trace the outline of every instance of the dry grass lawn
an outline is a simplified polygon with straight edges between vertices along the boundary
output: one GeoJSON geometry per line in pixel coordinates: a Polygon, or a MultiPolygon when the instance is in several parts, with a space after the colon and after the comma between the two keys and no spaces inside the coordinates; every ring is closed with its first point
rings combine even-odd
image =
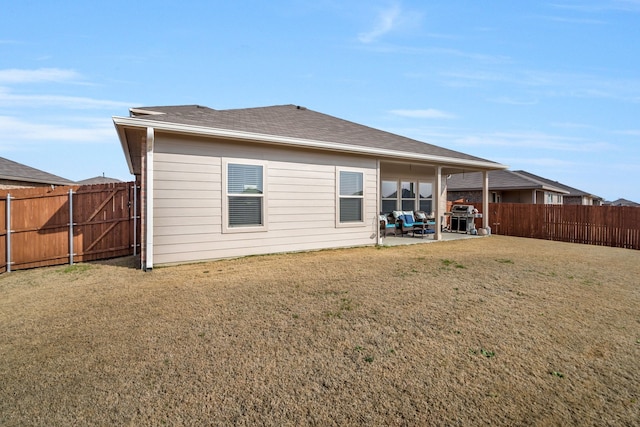
{"type": "Polygon", "coordinates": [[[0,425],[267,425],[271,426],[328,425],[640,425],[640,251],[495,236],[470,240],[398,247],[363,248],[265,256],[162,268],[146,273],[131,268],[131,259],[14,272],[0,276],[0,425]]]}

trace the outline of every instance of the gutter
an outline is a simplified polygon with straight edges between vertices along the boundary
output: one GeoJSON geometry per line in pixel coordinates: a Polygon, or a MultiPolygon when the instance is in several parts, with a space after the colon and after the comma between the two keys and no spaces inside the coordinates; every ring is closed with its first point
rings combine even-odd
{"type": "Polygon", "coordinates": [[[113,116],[113,121],[116,128],[122,145],[127,157],[127,161],[131,171],[132,165],[123,127],[147,128],[174,133],[211,136],[238,140],[277,144],[289,146],[320,149],[357,154],[363,154],[407,160],[425,161],[447,166],[463,166],[486,170],[493,170],[508,169],[508,166],[493,162],[462,159],[431,155],[411,153],[400,151],[365,147],[340,143],[311,140],[300,138],[271,135],[191,125],[180,124],[135,118],[113,116]]]}

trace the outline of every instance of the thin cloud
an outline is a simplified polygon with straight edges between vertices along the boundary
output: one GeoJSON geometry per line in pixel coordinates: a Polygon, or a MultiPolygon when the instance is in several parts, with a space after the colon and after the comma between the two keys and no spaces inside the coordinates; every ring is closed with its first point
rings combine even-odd
{"type": "Polygon", "coordinates": [[[5,88],[0,87],[0,107],[14,107],[18,106],[35,108],[55,106],[70,109],[115,109],[128,108],[136,103],[96,99],[85,97],[78,97],[54,95],[32,95],[14,94],[10,92],[5,88]]]}
{"type": "Polygon", "coordinates": [[[432,119],[453,119],[458,117],[453,114],[439,110],[435,109],[420,109],[414,110],[400,109],[398,110],[391,110],[390,113],[400,116],[405,117],[415,118],[432,119]]]}
{"type": "Polygon", "coordinates": [[[577,24],[598,25],[603,25],[608,23],[602,20],[593,19],[585,18],[571,18],[555,16],[545,17],[544,18],[551,21],[572,24],[577,24]]]}
{"type": "Polygon", "coordinates": [[[500,104],[513,105],[534,105],[538,104],[538,100],[525,100],[515,99],[511,97],[502,96],[504,97],[500,97],[488,99],[488,101],[500,104]]]}
{"type": "Polygon", "coordinates": [[[631,12],[640,12],[640,1],[636,0],[613,0],[609,1],[602,1],[595,3],[581,3],[573,4],[561,3],[551,4],[551,6],[560,9],[572,10],[591,13],[595,13],[609,10],[613,10],[631,12]]]}
{"type": "Polygon", "coordinates": [[[629,102],[640,102],[640,79],[613,79],[591,74],[551,72],[540,70],[515,69],[511,70],[503,68],[499,70],[494,70],[488,67],[488,69],[476,71],[459,70],[440,73],[448,86],[461,87],[474,87],[490,85],[497,83],[512,85],[530,89],[529,94],[533,90],[533,96],[537,99],[555,97],[603,99],[614,99],[629,102]]]}
{"type": "Polygon", "coordinates": [[[567,137],[536,132],[497,132],[495,133],[467,136],[455,140],[456,144],[464,146],[475,146],[486,147],[490,146],[523,149],[550,150],[554,151],[575,152],[601,152],[604,150],[610,150],[614,147],[609,143],[588,141],[581,138],[567,137]]]}
{"type": "Polygon", "coordinates": [[[555,158],[543,157],[538,158],[532,157],[529,158],[525,157],[520,157],[518,158],[501,158],[500,161],[505,164],[518,165],[529,165],[545,167],[560,167],[567,168],[575,166],[577,162],[555,158]]]}
{"type": "Polygon", "coordinates": [[[81,80],[82,76],[80,74],[73,70],[54,68],[42,68],[33,70],[27,69],[8,69],[0,70],[0,84],[32,83],[51,82],[68,82],[81,80]]]}
{"type": "Polygon", "coordinates": [[[634,129],[630,130],[623,130],[614,132],[614,133],[622,135],[635,136],[640,136],[640,129],[634,129]]]}
{"type": "Polygon", "coordinates": [[[110,120],[101,119],[89,120],[84,120],[80,119],[78,126],[65,126],[26,121],[10,116],[0,116],[0,145],[5,146],[9,146],[23,142],[44,142],[48,143],[56,141],[85,143],[90,142],[111,142],[114,138],[114,133],[113,126],[110,120]]]}
{"type": "Polygon", "coordinates": [[[401,12],[400,6],[395,2],[390,8],[382,11],[379,15],[372,31],[358,34],[358,39],[363,43],[370,43],[387,33],[393,30],[394,26],[396,25],[401,12]]]}
{"type": "Polygon", "coordinates": [[[399,30],[405,30],[409,28],[415,27],[421,22],[422,14],[415,12],[410,12],[403,9],[398,1],[394,1],[388,8],[381,10],[377,17],[372,29],[369,31],[358,33],[358,39],[361,43],[368,44],[373,43],[389,33],[399,30]]]}

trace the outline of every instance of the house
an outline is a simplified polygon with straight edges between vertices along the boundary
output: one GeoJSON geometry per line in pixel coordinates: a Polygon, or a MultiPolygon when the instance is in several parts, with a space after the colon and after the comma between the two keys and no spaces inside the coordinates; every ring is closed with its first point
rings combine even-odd
{"type": "MultiPolygon", "coordinates": [[[[547,180],[538,179],[533,175],[523,171],[493,170],[488,173],[490,202],[495,203],[561,204],[564,197],[571,193],[563,186],[552,184],[547,180]]],[[[448,200],[453,201],[462,199],[469,203],[476,203],[482,201],[482,174],[478,172],[465,172],[461,174],[453,174],[447,178],[448,200]]]]}
{"type": "Polygon", "coordinates": [[[432,211],[437,221],[434,239],[440,239],[440,224],[446,208],[446,190],[443,176],[468,171],[478,171],[486,176],[488,171],[507,168],[501,164],[362,125],[293,105],[226,110],[217,110],[197,105],[131,108],[129,117],[112,117],[130,170],[141,186],[141,258],[143,270],[159,265],[259,254],[378,244],[380,240],[379,214],[395,209],[432,211]]]}
{"type": "Polygon", "coordinates": [[[112,183],[117,183],[122,182],[121,180],[114,178],[107,177],[103,174],[102,176],[98,176],[79,181],[77,181],[77,184],[82,185],[109,184],[112,183]]]}
{"type": "Polygon", "coordinates": [[[609,202],[605,202],[602,204],[606,205],[615,206],[636,207],[640,207],[640,203],[634,202],[623,198],[619,198],[614,201],[609,202]]]}
{"type": "Polygon", "coordinates": [[[565,205],[577,205],[600,206],[603,204],[604,199],[601,197],[569,186],[556,181],[553,181],[525,171],[520,170],[515,172],[537,181],[543,182],[560,189],[568,191],[568,193],[562,196],[562,203],[565,205]]]}
{"type": "Polygon", "coordinates": [[[38,169],[1,157],[0,158],[0,189],[25,188],[53,186],[61,186],[74,184],[74,182],[38,169]]]}

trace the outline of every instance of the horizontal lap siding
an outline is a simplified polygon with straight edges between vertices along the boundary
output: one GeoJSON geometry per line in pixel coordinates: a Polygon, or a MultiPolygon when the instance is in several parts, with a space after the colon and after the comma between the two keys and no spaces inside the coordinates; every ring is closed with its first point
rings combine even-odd
{"type": "Polygon", "coordinates": [[[154,258],[156,265],[269,253],[318,249],[370,244],[376,243],[372,236],[378,225],[371,219],[376,216],[377,184],[375,160],[329,154],[287,150],[281,148],[209,141],[202,139],[176,139],[157,135],[154,158],[154,258]],[[235,233],[222,233],[222,198],[224,194],[222,187],[223,159],[267,161],[267,231],[235,233]],[[336,227],[336,166],[361,169],[365,172],[365,211],[367,218],[364,225],[353,227],[336,227]]]}

